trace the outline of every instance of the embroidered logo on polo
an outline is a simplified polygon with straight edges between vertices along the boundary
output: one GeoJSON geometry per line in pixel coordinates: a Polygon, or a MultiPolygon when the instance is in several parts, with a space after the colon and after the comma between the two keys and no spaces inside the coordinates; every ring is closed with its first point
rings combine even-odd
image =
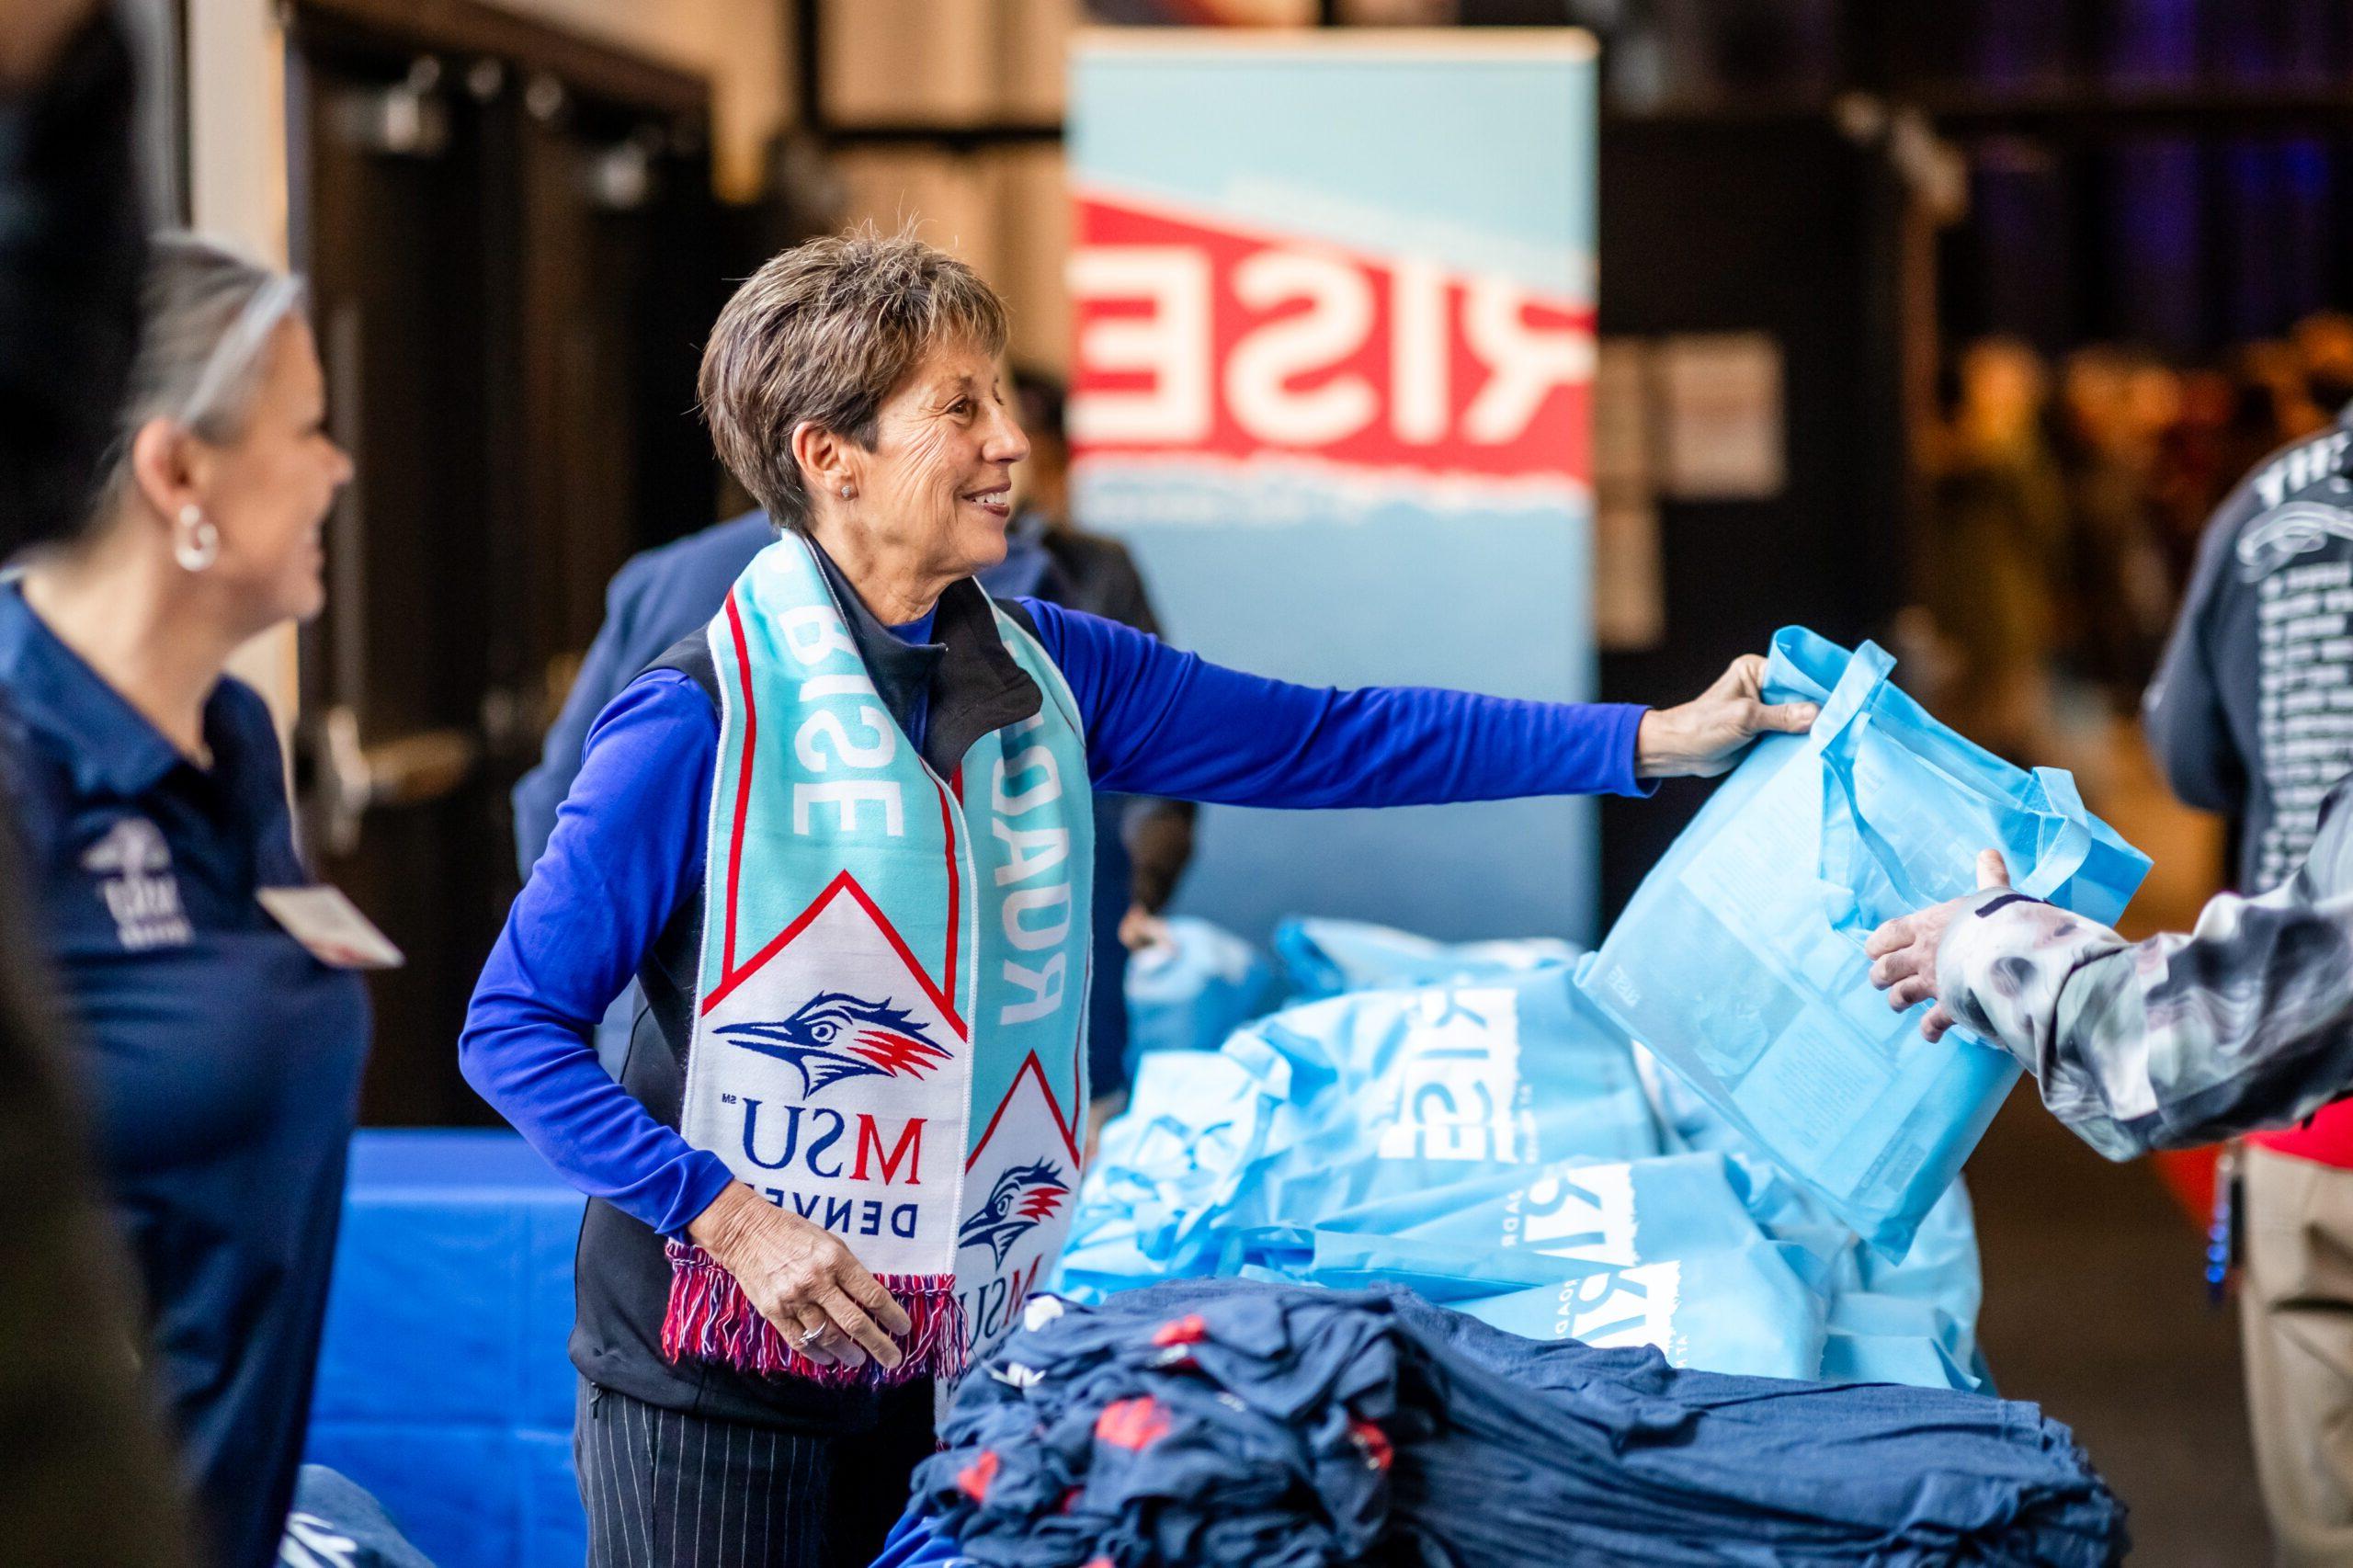
{"type": "Polygon", "coordinates": [[[804,1095],[811,1096],[844,1079],[876,1074],[921,1078],[951,1054],[908,1009],[862,998],[847,992],[820,992],[780,1023],[746,1022],[722,1026],[716,1033],[745,1049],[788,1062],[801,1072],[804,1095]]]}
{"type": "Polygon", "coordinates": [[[1058,1165],[1043,1159],[1003,1171],[979,1209],[964,1221],[960,1231],[960,1247],[987,1246],[1000,1267],[1018,1238],[1058,1213],[1071,1190],[1058,1165]]]}
{"type": "Polygon", "coordinates": [[[98,892],[117,926],[119,940],[126,950],[136,951],[188,944],[194,936],[186,917],[167,842],[154,824],[142,817],[127,817],[114,824],[80,859],[83,869],[99,874],[98,892]]]}

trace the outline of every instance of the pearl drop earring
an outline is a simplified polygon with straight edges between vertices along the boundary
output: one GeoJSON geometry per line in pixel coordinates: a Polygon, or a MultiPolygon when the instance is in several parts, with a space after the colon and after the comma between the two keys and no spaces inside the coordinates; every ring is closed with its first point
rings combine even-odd
{"type": "Polygon", "coordinates": [[[172,553],[183,570],[195,574],[204,572],[217,561],[221,548],[221,538],[217,528],[195,503],[189,502],[179,510],[172,553]]]}

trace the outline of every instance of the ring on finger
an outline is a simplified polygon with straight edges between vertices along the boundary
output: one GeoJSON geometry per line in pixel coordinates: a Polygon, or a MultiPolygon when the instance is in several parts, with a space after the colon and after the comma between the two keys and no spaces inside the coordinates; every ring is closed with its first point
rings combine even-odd
{"type": "Polygon", "coordinates": [[[799,1336],[796,1343],[799,1347],[804,1350],[817,1345],[826,1337],[831,1327],[830,1324],[821,1323],[808,1329],[799,1336]]]}

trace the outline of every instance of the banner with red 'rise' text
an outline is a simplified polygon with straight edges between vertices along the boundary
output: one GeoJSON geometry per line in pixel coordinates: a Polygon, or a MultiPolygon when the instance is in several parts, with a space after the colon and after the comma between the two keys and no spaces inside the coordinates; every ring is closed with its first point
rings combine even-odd
{"type": "MultiPolygon", "coordinates": [[[[1244,35],[1097,34],[1074,54],[1072,98],[1074,512],[1081,525],[1119,535],[1135,550],[1172,639],[1226,664],[1317,685],[1438,685],[1557,701],[1591,695],[1589,407],[1594,365],[1594,62],[1590,40],[1572,29],[1244,35]]],[[[1306,912],[1378,919],[1441,937],[1590,933],[1595,869],[1589,802],[1542,801],[1381,812],[1210,812],[1181,906],[1258,936],[1279,915],[1306,912]]]]}

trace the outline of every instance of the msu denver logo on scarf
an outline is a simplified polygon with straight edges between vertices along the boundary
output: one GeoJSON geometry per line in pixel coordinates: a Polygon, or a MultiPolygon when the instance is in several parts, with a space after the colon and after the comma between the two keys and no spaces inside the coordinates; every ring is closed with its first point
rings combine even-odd
{"type": "MultiPolygon", "coordinates": [[[[820,991],[781,1021],[749,1021],[720,1026],[716,1035],[752,1052],[784,1062],[798,1073],[804,1100],[845,1081],[881,1078],[923,1080],[952,1054],[926,1022],[887,997],[877,1002],[844,991],[820,991]]],[[[743,1154],[754,1165],[767,1171],[802,1172],[822,1181],[921,1186],[926,1117],[899,1119],[793,1103],[772,1106],[748,1096],[727,1096],[740,1108],[743,1154]]],[[[915,1237],[919,1224],[916,1204],[763,1187],[763,1197],[838,1233],[915,1237]]]]}
{"type": "Polygon", "coordinates": [[[951,1054],[907,1011],[888,1002],[870,1002],[844,992],[820,992],[779,1023],[750,1022],[723,1026],[716,1032],[747,1050],[784,1061],[801,1072],[804,1095],[811,1096],[844,1079],[875,1074],[922,1077],[951,1054]]]}
{"type": "Polygon", "coordinates": [[[1001,1267],[1017,1238],[1055,1215],[1071,1190],[1057,1166],[1048,1160],[1006,1169],[979,1209],[964,1221],[960,1230],[959,1247],[988,1246],[1001,1267]]]}

